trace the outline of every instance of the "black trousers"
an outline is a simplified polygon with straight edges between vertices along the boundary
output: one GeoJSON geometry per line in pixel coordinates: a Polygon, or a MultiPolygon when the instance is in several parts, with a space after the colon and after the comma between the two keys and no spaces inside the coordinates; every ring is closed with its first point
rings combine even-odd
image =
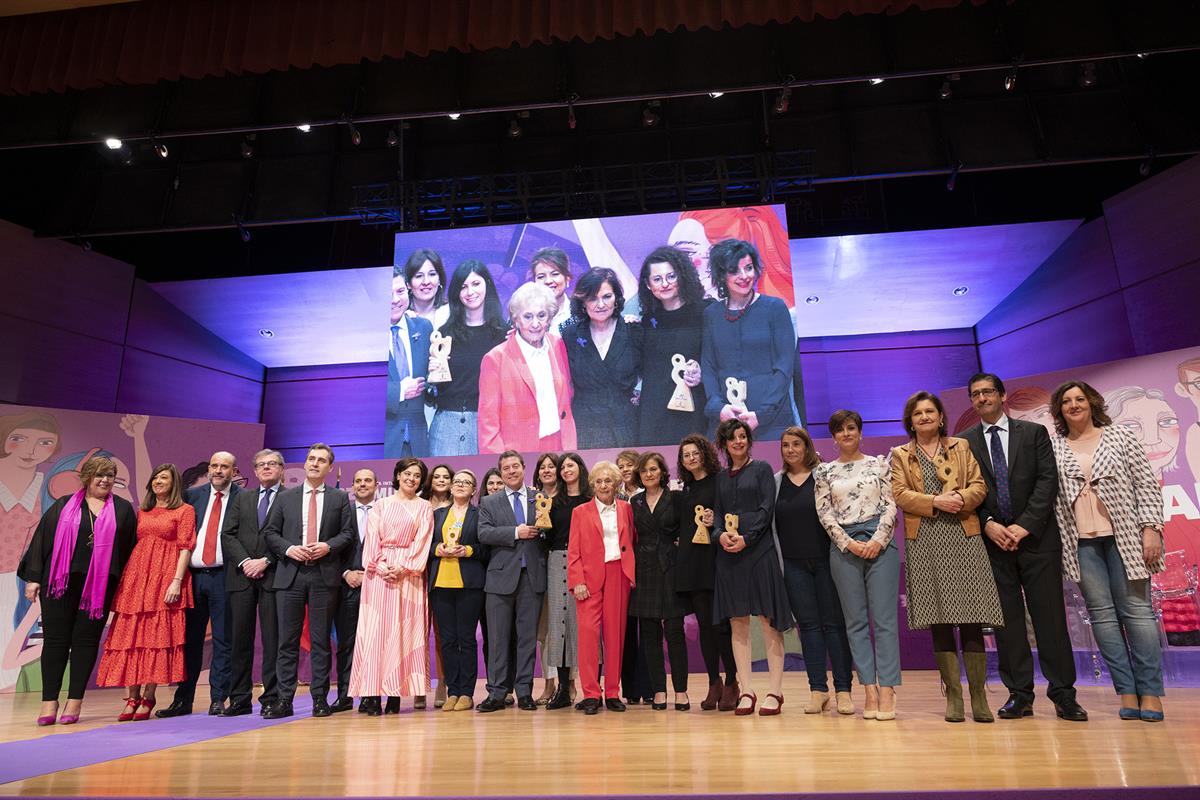
{"type": "Polygon", "coordinates": [[[361,588],[352,588],[344,584],[340,588],[341,597],[334,619],[334,628],[337,645],[336,657],[337,675],[337,695],[339,699],[349,697],[349,685],[352,670],[361,595],[361,588]]]}
{"type": "Polygon", "coordinates": [[[724,664],[727,685],[733,685],[737,678],[736,664],[734,660],[731,641],[731,628],[728,621],[713,624],[713,592],[709,590],[688,592],[687,596],[694,612],[698,625],[700,648],[710,683],[720,680],[720,663],[724,664]]]}
{"type": "Polygon", "coordinates": [[[92,619],[79,608],[85,575],[71,573],[64,596],[55,599],[41,594],[41,620],[43,631],[43,647],[40,662],[43,687],[42,701],[58,701],[66,668],[69,662],[71,670],[67,699],[79,700],[83,698],[98,656],[100,639],[106,623],[107,613],[99,619],[92,619]]]}
{"type": "Polygon", "coordinates": [[[440,649],[448,697],[473,696],[478,676],[478,655],[476,631],[484,607],[484,593],[482,589],[452,589],[435,587],[430,590],[430,605],[440,633],[440,649]]]}
{"type": "Polygon", "coordinates": [[[311,648],[310,656],[312,669],[310,692],[315,701],[328,701],[331,662],[330,641],[331,624],[336,614],[340,596],[339,586],[326,587],[319,565],[299,565],[295,579],[289,588],[276,590],[280,643],[277,661],[277,671],[279,702],[291,703],[296,691],[300,645],[306,608],[308,613],[311,648]]]}
{"type": "Polygon", "coordinates": [[[1028,640],[1025,612],[1026,603],[1036,640],[1041,671],[1048,683],[1047,696],[1056,703],[1075,698],[1076,669],[1067,628],[1061,569],[1061,550],[1056,541],[1023,542],[1023,546],[1014,553],[1001,550],[985,539],[1003,613],[1004,627],[996,631],[1000,678],[1010,693],[1030,702],[1034,699],[1034,674],[1032,653],[1028,640]]]}
{"type": "Polygon", "coordinates": [[[252,703],[253,672],[256,632],[261,628],[262,665],[261,669],[263,692],[259,699],[263,705],[275,702],[278,698],[277,668],[276,663],[279,646],[277,605],[275,590],[268,590],[266,582],[273,577],[269,576],[252,582],[249,588],[228,593],[227,598],[230,615],[230,642],[231,664],[230,697],[231,706],[252,703]]]}
{"type": "Polygon", "coordinates": [[[647,618],[639,618],[640,630],[640,641],[648,673],[651,699],[653,694],[666,691],[666,677],[663,656],[664,630],[667,644],[667,652],[670,663],[673,690],[678,693],[687,691],[688,673],[688,657],[682,616],[662,620],[647,618]]]}
{"type": "Polygon", "coordinates": [[[630,615],[627,620],[622,662],[621,679],[621,692],[627,700],[638,702],[644,699],[650,701],[653,697],[646,659],[640,641],[639,629],[641,620],[630,615]]]}

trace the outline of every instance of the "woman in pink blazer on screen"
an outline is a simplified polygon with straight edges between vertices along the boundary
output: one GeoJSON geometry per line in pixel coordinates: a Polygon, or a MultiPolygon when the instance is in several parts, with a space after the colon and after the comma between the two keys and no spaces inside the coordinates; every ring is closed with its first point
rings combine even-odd
{"type": "Polygon", "coordinates": [[[619,697],[619,690],[629,593],[635,582],[634,546],[636,539],[632,508],[628,502],[617,498],[616,493],[621,478],[615,464],[602,460],[592,468],[589,479],[593,492],[593,499],[577,507],[572,514],[570,541],[568,547],[568,585],[576,598],[578,629],[578,667],[584,698],[576,707],[589,715],[598,713],[601,705],[601,690],[599,680],[600,638],[603,634],[605,659],[604,676],[604,705],[611,711],[624,711],[626,707],[619,697]]]}
{"type": "Polygon", "coordinates": [[[512,294],[508,308],[514,331],[507,340],[487,353],[480,364],[478,422],[479,452],[499,453],[509,450],[550,452],[575,449],[577,440],[575,424],[571,410],[572,388],[565,346],[558,336],[550,332],[556,301],[550,289],[539,284],[525,283],[512,294]]]}

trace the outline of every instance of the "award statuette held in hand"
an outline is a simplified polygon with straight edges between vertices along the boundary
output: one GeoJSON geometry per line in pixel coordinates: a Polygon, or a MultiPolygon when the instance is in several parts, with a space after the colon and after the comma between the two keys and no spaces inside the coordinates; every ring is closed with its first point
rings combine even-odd
{"type": "Polygon", "coordinates": [[[695,534],[691,540],[693,544],[710,544],[711,542],[708,527],[702,522],[705,511],[705,507],[701,505],[695,505],[695,515],[694,519],[696,526],[695,534]]]}
{"type": "Polygon", "coordinates": [[[550,517],[550,511],[553,502],[552,498],[538,491],[535,498],[535,507],[536,511],[534,527],[541,529],[549,529],[553,527],[550,517]]]}
{"type": "Polygon", "coordinates": [[[738,411],[744,413],[749,410],[745,404],[747,393],[747,382],[731,376],[726,378],[727,400],[729,405],[738,411]]]}
{"type": "Polygon", "coordinates": [[[724,515],[725,531],[731,534],[731,535],[740,536],[738,525],[739,524],[738,515],[727,513],[724,515]]]}
{"type": "Polygon", "coordinates": [[[460,519],[451,525],[450,530],[445,533],[444,540],[444,544],[447,549],[452,549],[458,546],[461,540],[462,532],[462,520],[460,519]]]}
{"type": "Polygon", "coordinates": [[[450,382],[452,379],[448,361],[452,347],[452,338],[435,331],[430,336],[430,344],[427,382],[432,383],[450,382]]]}
{"type": "Polygon", "coordinates": [[[681,354],[675,353],[671,359],[672,366],[671,377],[675,385],[675,390],[671,396],[667,406],[669,410],[685,412],[694,412],[695,408],[690,387],[686,383],[683,376],[686,369],[686,358],[681,354]]]}

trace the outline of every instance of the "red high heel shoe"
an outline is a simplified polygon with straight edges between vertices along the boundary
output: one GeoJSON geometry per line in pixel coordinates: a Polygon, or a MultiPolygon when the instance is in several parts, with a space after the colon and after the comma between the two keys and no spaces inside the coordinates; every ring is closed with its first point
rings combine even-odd
{"type": "Polygon", "coordinates": [[[142,698],[138,710],[131,718],[135,721],[143,721],[148,720],[152,711],[156,704],[156,699],[150,699],[142,698]]]}
{"type": "Polygon", "coordinates": [[[738,705],[734,710],[735,715],[740,716],[753,715],[757,701],[756,693],[752,692],[745,692],[740,695],[738,699],[738,705]],[[743,698],[751,698],[751,704],[747,707],[743,707],[739,704],[743,698]]]}
{"type": "Polygon", "coordinates": [[[774,697],[777,701],[777,706],[773,708],[760,707],[758,712],[760,716],[770,716],[779,715],[781,712],[781,708],[784,702],[784,697],[780,694],[768,693],[767,697],[774,697]]]}
{"type": "Polygon", "coordinates": [[[133,720],[142,698],[132,697],[122,698],[126,704],[124,709],[116,719],[121,722],[133,720]]]}

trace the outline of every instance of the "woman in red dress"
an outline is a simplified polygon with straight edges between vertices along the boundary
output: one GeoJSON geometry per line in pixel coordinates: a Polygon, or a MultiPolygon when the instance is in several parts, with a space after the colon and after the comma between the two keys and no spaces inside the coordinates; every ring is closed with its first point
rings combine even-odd
{"type": "Polygon", "coordinates": [[[180,477],[174,465],[164,464],[156,467],[147,486],[138,521],[138,540],[119,585],[113,607],[116,615],[106,641],[97,676],[98,686],[127,686],[128,692],[119,721],[148,719],[154,706],[157,685],[182,681],[185,677],[183,650],[185,634],[185,611],[193,602],[188,565],[196,539],[194,511],[191,505],[183,502],[180,477]]]}

